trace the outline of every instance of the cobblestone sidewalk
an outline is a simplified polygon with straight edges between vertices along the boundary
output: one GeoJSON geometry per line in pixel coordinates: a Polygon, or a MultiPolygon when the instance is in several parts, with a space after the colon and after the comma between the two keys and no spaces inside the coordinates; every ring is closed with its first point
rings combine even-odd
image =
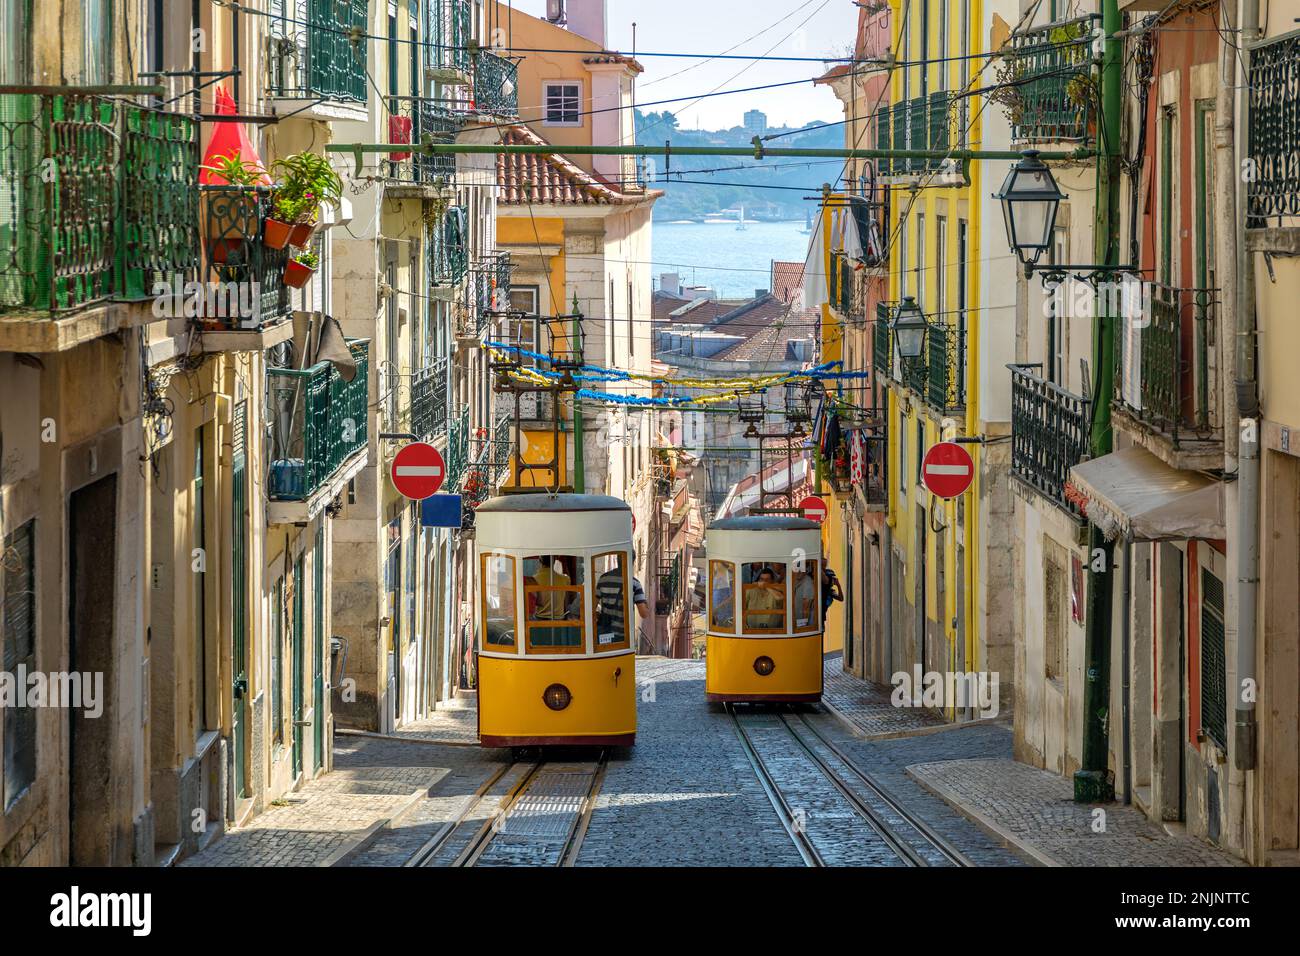
{"type": "Polygon", "coordinates": [[[417,795],[423,795],[448,772],[424,767],[376,766],[351,769],[338,769],[285,798],[282,805],[269,807],[246,827],[230,831],[210,847],[182,862],[180,866],[320,866],[329,864],[357,842],[371,828],[411,806],[417,795]]]}
{"type": "Polygon", "coordinates": [[[1192,836],[1170,834],[1135,809],[1121,804],[1097,805],[1105,812],[1103,832],[1094,831],[1096,806],[1074,803],[1070,780],[1010,759],[971,759],[909,765],[907,774],[993,835],[1042,864],[1056,866],[1165,866],[1194,867],[1242,865],[1233,856],[1192,836]]]}
{"type": "Polygon", "coordinates": [[[842,669],[842,659],[837,655],[825,658],[823,702],[858,734],[865,738],[883,739],[926,732],[951,726],[938,714],[922,708],[898,708],[891,703],[892,687],[864,681],[842,669]]]}

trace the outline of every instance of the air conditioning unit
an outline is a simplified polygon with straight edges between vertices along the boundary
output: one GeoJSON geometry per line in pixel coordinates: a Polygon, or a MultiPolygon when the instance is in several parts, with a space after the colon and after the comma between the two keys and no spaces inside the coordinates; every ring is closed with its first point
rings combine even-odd
{"type": "Polygon", "coordinates": [[[562,23],[565,19],[565,4],[564,0],[547,0],[547,10],[546,19],[553,23],[562,23]]]}

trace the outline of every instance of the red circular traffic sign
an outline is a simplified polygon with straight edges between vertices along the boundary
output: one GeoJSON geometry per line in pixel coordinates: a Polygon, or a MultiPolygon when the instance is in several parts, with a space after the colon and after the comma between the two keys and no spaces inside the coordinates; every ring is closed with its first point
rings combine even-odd
{"type": "Polygon", "coordinates": [[[799,509],[804,518],[822,523],[826,520],[828,513],[826,502],[821,497],[814,495],[805,498],[799,504],[799,509]]]}
{"type": "Polygon", "coordinates": [[[391,480],[397,491],[408,499],[422,500],[435,494],[442,487],[446,472],[443,456],[434,446],[426,443],[412,443],[401,448],[393,460],[390,470],[391,480]]]}
{"type": "Polygon", "coordinates": [[[974,474],[973,459],[963,446],[953,442],[942,442],[932,446],[925,454],[922,465],[922,477],[926,488],[936,496],[947,499],[961,495],[971,486],[974,474]]]}

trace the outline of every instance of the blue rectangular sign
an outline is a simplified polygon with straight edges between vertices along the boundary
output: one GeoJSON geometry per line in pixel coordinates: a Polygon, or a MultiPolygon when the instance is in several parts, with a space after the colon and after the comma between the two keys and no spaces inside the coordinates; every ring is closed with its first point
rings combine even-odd
{"type": "Polygon", "coordinates": [[[431,527],[460,528],[462,523],[462,495],[436,494],[422,500],[421,504],[422,526],[431,527]]]}

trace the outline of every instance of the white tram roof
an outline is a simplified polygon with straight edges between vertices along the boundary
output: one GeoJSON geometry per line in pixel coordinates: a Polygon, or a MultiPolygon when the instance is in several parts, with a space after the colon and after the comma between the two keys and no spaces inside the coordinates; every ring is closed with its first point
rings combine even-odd
{"type": "Polygon", "coordinates": [[[793,531],[820,530],[820,525],[812,520],[792,515],[752,515],[748,516],[720,519],[709,525],[707,531],[793,531]]]}
{"type": "Polygon", "coordinates": [[[595,511],[631,511],[626,501],[610,496],[602,495],[563,493],[554,495],[543,492],[502,495],[485,501],[476,510],[477,514],[492,513],[553,513],[595,511]]]}
{"type": "Polygon", "coordinates": [[[626,502],[612,496],[575,494],[549,494],[544,492],[504,495],[489,499],[476,509],[476,536],[480,550],[530,554],[600,553],[611,550],[630,550],[632,543],[632,513],[626,502]]]}

